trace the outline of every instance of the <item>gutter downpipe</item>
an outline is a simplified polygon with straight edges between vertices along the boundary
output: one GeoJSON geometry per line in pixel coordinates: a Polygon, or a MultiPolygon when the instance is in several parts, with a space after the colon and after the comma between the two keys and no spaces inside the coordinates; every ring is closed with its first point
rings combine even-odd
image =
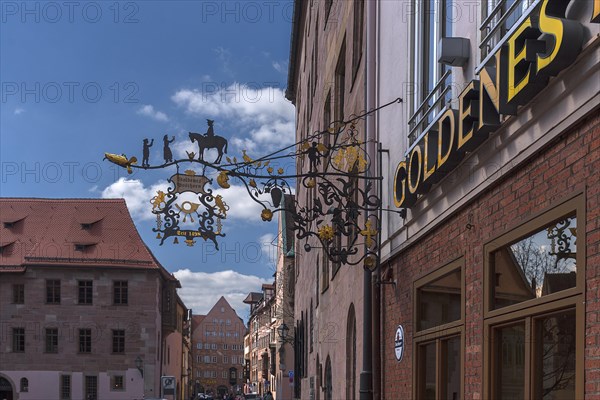
{"type": "MultiPolygon", "coordinates": [[[[373,388],[378,385],[379,376],[373,376],[373,361],[379,358],[374,355],[378,352],[378,340],[373,341],[375,331],[372,318],[373,307],[372,286],[372,271],[365,267],[363,282],[363,333],[362,370],[360,376],[359,400],[373,400],[373,388]]],[[[376,55],[375,51],[376,41],[375,32],[377,3],[373,0],[368,0],[364,2],[367,8],[366,13],[366,32],[365,89],[365,107],[367,111],[373,109],[376,103],[375,92],[375,67],[376,55]]],[[[371,160],[378,160],[377,147],[375,142],[377,138],[374,115],[366,118],[367,153],[371,160]]],[[[378,166],[371,164],[369,173],[372,177],[377,173],[378,166]]],[[[379,256],[378,254],[376,268],[379,264],[379,256]]],[[[374,215],[370,214],[368,218],[374,215]]]]}

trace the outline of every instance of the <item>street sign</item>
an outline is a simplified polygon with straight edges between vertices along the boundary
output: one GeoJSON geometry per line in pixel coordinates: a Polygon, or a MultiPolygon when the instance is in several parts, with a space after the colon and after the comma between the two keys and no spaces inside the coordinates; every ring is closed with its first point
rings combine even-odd
{"type": "Polygon", "coordinates": [[[395,335],[394,346],[395,354],[397,361],[401,361],[403,357],[404,349],[404,331],[402,325],[398,325],[395,335]]]}
{"type": "Polygon", "coordinates": [[[176,385],[176,381],[175,377],[171,376],[162,376],[161,379],[162,391],[163,395],[174,395],[175,393],[176,385]]]}

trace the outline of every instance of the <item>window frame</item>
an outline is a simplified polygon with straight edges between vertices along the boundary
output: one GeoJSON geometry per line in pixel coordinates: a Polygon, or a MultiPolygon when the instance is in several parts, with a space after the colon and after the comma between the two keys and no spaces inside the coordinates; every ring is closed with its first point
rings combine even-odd
{"type": "Polygon", "coordinates": [[[45,304],[61,304],[61,279],[46,279],[46,297],[45,304]]]}
{"type": "Polygon", "coordinates": [[[52,354],[58,353],[58,328],[54,327],[46,327],[45,330],[45,343],[44,352],[52,354]]]}
{"type": "Polygon", "coordinates": [[[124,375],[116,374],[110,376],[110,391],[118,392],[122,392],[126,391],[125,383],[126,381],[124,375]],[[117,381],[119,377],[121,381],[120,383],[120,387],[117,387],[117,381]]]}
{"type": "Polygon", "coordinates": [[[12,285],[13,290],[13,294],[12,303],[15,304],[24,304],[25,302],[25,285],[21,283],[17,283],[12,285]]]}
{"type": "Polygon", "coordinates": [[[576,261],[577,269],[576,286],[571,288],[540,297],[497,309],[493,309],[493,298],[491,264],[491,256],[493,252],[503,247],[527,237],[551,223],[569,215],[574,215],[577,219],[577,246],[585,246],[585,217],[585,196],[580,194],[555,206],[538,213],[494,239],[484,245],[484,269],[483,273],[484,305],[484,318],[491,318],[512,313],[539,305],[546,305],[548,309],[553,309],[551,303],[559,300],[585,294],[585,251],[577,251],[576,261]]]}
{"type": "Polygon", "coordinates": [[[72,396],[72,382],[71,375],[69,374],[60,374],[59,389],[59,399],[62,400],[71,400],[72,396]]]}
{"type": "Polygon", "coordinates": [[[461,396],[464,397],[465,389],[465,381],[464,377],[465,363],[465,323],[466,301],[465,264],[464,256],[443,264],[424,276],[413,282],[413,347],[412,351],[413,359],[413,390],[413,398],[419,398],[419,380],[421,376],[419,365],[419,358],[421,346],[431,343],[435,343],[436,357],[436,398],[442,399],[442,395],[439,391],[441,380],[441,357],[442,349],[441,343],[454,337],[458,337],[460,342],[460,386],[461,396]],[[419,289],[457,270],[461,271],[461,304],[460,319],[433,327],[417,331],[418,322],[417,320],[419,313],[419,289]]]}
{"type": "Polygon", "coordinates": [[[92,330],[88,328],[80,328],[78,331],[78,354],[92,354],[92,330]]]}
{"type": "Polygon", "coordinates": [[[125,354],[125,336],[126,338],[125,330],[121,329],[113,329],[112,332],[112,354],[125,354]]]}
{"type": "Polygon", "coordinates": [[[120,306],[124,305],[128,305],[128,280],[114,280],[113,283],[113,305],[117,305],[120,306]]]}
{"type": "Polygon", "coordinates": [[[12,346],[11,351],[14,353],[24,353],[26,346],[26,336],[24,327],[12,327],[12,346]]]}
{"type": "Polygon", "coordinates": [[[484,304],[483,314],[484,318],[483,368],[484,398],[491,396],[495,388],[493,380],[497,370],[491,361],[494,354],[493,332],[497,328],[523,322],[526,330],[525,365],[524,389],[526,398],[533,396],[535,389],[535,368],[531,368],[535,355],[534,335],[535,321],[551,315],[574,309],[576,322],[575,335],[575,398],[584,398],[585,371],[584,367],[585,353],[585,288],[586,266],[586,213],[585,194],[580,192],[533,215],[525,221],[515,225],[504,233],[484,245],[484,272],[483,276],[484,304]],[[577,270],[576,287],[568,289],[494,310],[493,305],[490,263],[491,255],[495,250],[527,237],[544,227],[569,215],[574,215],[577,220],[577,251],[576,262],[577,270]]]}
{"type": "Polygon", "coordinates": [[[93,280],[78,280],[78,305],[93,305],[93,280]]]}

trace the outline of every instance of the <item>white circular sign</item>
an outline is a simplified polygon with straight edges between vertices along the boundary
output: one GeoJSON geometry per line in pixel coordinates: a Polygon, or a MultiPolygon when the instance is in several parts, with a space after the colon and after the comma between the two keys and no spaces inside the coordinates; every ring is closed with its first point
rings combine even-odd
{"type": "Polygon", "coordinates": [[[402,325],[399,325],[397,329],[395,334],[394,345],[395,355],[397,360],[400,361],[402,360],[404,351],[404,331],[402,325]]]}

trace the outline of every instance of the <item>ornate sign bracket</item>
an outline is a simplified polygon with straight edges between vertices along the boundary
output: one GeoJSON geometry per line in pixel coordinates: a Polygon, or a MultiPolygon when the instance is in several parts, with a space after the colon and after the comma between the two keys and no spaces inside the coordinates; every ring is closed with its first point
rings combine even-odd
{"type": "MultiPolygon", "coordinates": [[[[214,121],[208,120],[208,131],[204,134],[189,132],[190,142],[198,144],[198,153],[186,151],[188,159],[174,160],[169,146],[176,138],[163,137],[164,164],[151,166],[149,149],[155,140],[144,139],[142,165],[137,165],[137,158],[105,153],[105,158],[132,173],[132,169],[162,169],[175,165],[178,172],[169,179],[170,187],[164,191],[159,190],[151,200],[152,210],[157,219],[156,233],[161,245],[170,237],[174,237],[174,243],[179,243],[178,237],[184,237],[187,246],[193,246],[198,238],[212,241],[218,249],[217,237],[226,235],[222,232],[222,221],[226,219],[229,207],[221,195],[216,195],[208,185],[214,181],[205,175],[207,167],[221,189],[231,188],[230,179],[241,183],[253,201],[261,205],[261,217],[263,221],[271,221],[274,213],[283,211],[290,213],[296,238],[304,243],[303,247],[306,252],[321,247],[331,262],[340,265],[363,265],[368,268],[376,267],[379,250],[380,215],[382,208],[380,183],[384,178],[373,171],[371,158],[367,150],[368,142],[357,128],[358,122],[383,108],[403,101],[399,98],[378,108],[365,112],[346,121],[334,121],[325,131],[317,132],[294,144],[254,160],[243,149],[241,159],[226,157],[228,140],[214,134],[214,121]],[[284,196],[293,194],[302,185],[306,201],[286,201],[284,196]],[[203,173],[199,175],[190,168],[180,175],[179,166],[186,163],[201,164],[203,173]],[[213,163],[205,161],[204,152],[210,148],[216,149],[218,155],[213,163]],[[294,167],[294,173],[287,173],[289,167],[294,167]],[[293,166],[284,163],[294,159],[293,166]],[[224,156],[227,163],[221,164],[224,156]]],[[[405,210],[386,210],[400,213],[405,210]]]]}

